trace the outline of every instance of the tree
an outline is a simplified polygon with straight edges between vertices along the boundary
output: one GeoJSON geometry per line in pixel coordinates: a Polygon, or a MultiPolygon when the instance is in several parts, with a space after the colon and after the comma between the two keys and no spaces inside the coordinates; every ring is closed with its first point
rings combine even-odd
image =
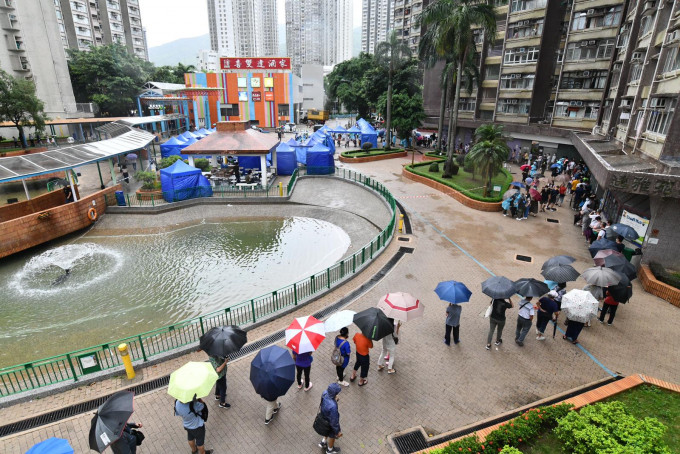
{"type": "Polygon", "coordinates": [[[12,77],[4,71],[0,70],[0,120],[12,122],[18,130],[18,134],[23,148],[27,148],[27,144],[23,128],[26,126],[33,126],[36,131],[43,131],[47,118],[43,111],[44,105],[42,101],[36,96],[35,90],[35,85],[32,81],[12,77]]]}
{"type": "MultiPolygon", "coordinates": [[[[451,53],[456,76],[463,74],[465,64],[475,52],[475,44],[472,29],[473,24],[479,26],[487,37],[495,40],[496,28],[496,21],[494,8],[489,0],[439,0],[428,5],[424,10],[417,23],[425,28],[431,30],[433,47],[443,56],[451,53]]],[[[457,128],[458,107],[459,105],[462,77],[455,77],[454,99],[450,117],[447,156],[444,175],[450,175],[453,164],[453,153],[455,146],[455,132],[457,128]]]]}
{"type": "Polygon", "coordinates": [[[391,135],[392,105],[394,78],[396,71],[402,67],[407,61],[411,59],[411,53],[410,49],[405,41],[397,38],[396,34],[393,30],[388,41],[381,42],[376,46],[375,53],[377,61],[383,66],[387,68],[388,86],[385,110],[387,149],[390,149],[392,144],[391,135]]]}
{"type": "Polygon", "coordinates": [[[373,55],[362,52],[359,56],[342,62],[335,66],[332,72],[325,79],[326,92],[329,99],[333,100],[337,99],[343,106],[351,112],[358,112],[360,117],[367,117],[370,112],[370,106],[367,95],[370,89],[366,79],[366,74],[376,66],[373,55]]]}
{"type": "Polygon", "coordinates": [[[143,84],[148,81],[155,68],[152,64],[130,54],[124,46],[116,44],[94,47],[87,51],[69,50],[69,69],[75,96],[78,102],[93,102],[98,104],[104,115],[117,116],[130,116],[130,111],[136,109],[136,97],[143,84]]]}
{"type": "MultiPolygon", "coordinates": [[[[396,131],[399,138],[406,139],[410,139],[413,130],[420,126],[425,116],[422,96],[418,94],[411,96],[405,93],[395,93],[393,96],[392,125],[396,131]]],[[[381,96],[378,106],[378,111],[385,111],[387,102],[387,92],[381,96]]]]}
{"type": "Polygon", "coordinates": [[[499,173],[503,163],[507,160],[510,150],[506,142],[507,138],[503,134],[503,127],[499,125],[486,124],[476,129],[475,134],[475,144],[471,149],[467,157],[485,181],[484,197],[487,197],[491,186],[491,180],[499,173]]]}
{"type": "Polygon", "coordinates": [[[173,70],[176,78],[179,82],[178,83],[184,84],[184,76],[186,73],[195,72],[196,70],[195,65],[185,65],[180,62],[173,70]]]}

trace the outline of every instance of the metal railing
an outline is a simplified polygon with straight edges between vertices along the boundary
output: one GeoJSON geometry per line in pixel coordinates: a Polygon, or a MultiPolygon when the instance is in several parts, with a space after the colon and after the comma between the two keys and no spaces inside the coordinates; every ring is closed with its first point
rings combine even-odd
{"type": "MultiPolygon", "coordinates": [[[[361,271],[388,244],[394,233],[396,214],[395,198],[382,184],[357,172],[344,169],[335,169],[334,176],[353,181],[375,191],[388,202],[391,212],[390,222],[372,241],[350,256],[307,278],[271,292],[210,313],[147,332],[59,355],[39,360],[0,369],[0,397],[11,395],[67,381],[77,381],[87,373],[123,366],[116,348],[120,343],[127,343],[133,361],[144,363],[163,354],[197,342],[202,334],[215,326],[230,325],[246,326],[306,301],[328,290],[347,277],[361,271]]],[[[292,190],[299,174],[295,171],[287,189],[292,190]]]]}

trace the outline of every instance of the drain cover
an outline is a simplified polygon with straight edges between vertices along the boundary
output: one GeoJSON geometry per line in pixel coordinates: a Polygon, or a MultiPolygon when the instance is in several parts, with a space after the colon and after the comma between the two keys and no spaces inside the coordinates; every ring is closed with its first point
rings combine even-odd
{"type": "Polygon", "coordinates": [[[516,255],[515,259],[518,261],[527,262],[531,263],[533,261],[532,257],[523,255],[516,255]]]}
{"type": "Polygon", "coordinates": [[[398,241],[406,242],[410,242],[410,239],[405,237],[397,237],[398,241]]]}
{"type": "Polygon", "coordinates": [[[412,253],[414,252],[414,248],[400,247],[399,251],[397,252],[406,253],[412,253]]]}
{"type": "Polygon", "coordinates": [[[551,218],[547,218],[547,222],[554,223],[559,223],[560,221],[556,219],[551,218]]]}

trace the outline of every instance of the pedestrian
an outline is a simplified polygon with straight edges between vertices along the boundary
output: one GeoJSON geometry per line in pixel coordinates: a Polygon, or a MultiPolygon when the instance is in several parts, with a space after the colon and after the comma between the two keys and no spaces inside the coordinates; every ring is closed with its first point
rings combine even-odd
{"type": "Polygon", "coordinates": [[[527,218],[524,217],[525,213],[526,204],[526,200],[524,196],[520,194],[516,200],[517,212],[517,216],[516,220],[520,221],[527,218]]]}
{"type": "Polygon", "coordinates": [[[143,427],[142,423],[127,422],[122,431],[121,437],[111,444],[111,449],[114,454],[137,454],[138,439],[136,435],[132,433],[132,429],[137,429],[143,427]]]}
{"type": "Polygon", "coordinates": [[[16,149],[18,146],[18,142],[16,137],[14,136],[12,137],[13,141],[13,145],[16,149]]]}
{"type": "Polygon", "coordinates": [[[373,342],[361,333],[361,332],[357,332],[353,337],[353,341],[355,344],[355,352],[356,358],[352,374],[350,378],[350,382],[354,382],[357,376],[357,370],[361,367],[359,386],[364,386],[367,382],[368,369],[370,364],[369,351],[373,346],[373,342]]]}
{"type": "Polygon", "coordinates": [[[502,344],[502,333],[506,320],[505,310],[514,307],[511,298],[507,300],[503,299],[493,299],[491,304],[492,308],[490,316],[490,329],[488,335],[486,349],[491,350],[491,343],[495,329],[496,331],[496,340],[495,345],[498,346],[502,344]]]}
{"type": "Polygon", "coordinates": [[[460,320],[460,316],[462,308],[459,304],[452,303],[447,306],[446,311],[446,317],[445,330],[444,343],[448,346],[450,345],[451,337],[451,332],[453,331],[454,344],[458,344],[460,341],[459,334],[460,320]]]}
{"type": "Polygon", "coordinates": [[[266,400],[267,404],[266,403],[265,422],[264,420],[265,426],[269,424],[273,418],[278,412],[281,407],[281,404],[278,399],[271,401],[266,400]]]}
{"type": "Polygon", "coordinates": [[[585,324],[585,323],[573,320],[567,320],[567,329],[565,335],[563,335],[563,339],[571,341],[574,344],[578,344],[578,337],[581,331],[585,324]]]}
{"type": "Polygon", "coordinates": [[[378,362],[378,371],[382,371],[386,366],[387,362],[387,370],[388,374],[394,374],[396,371],[393,366],[395,360],[396,348],[398,341],[399,329],[402,323],[394,320],[395,319],[390,319],[394,326],[394,330],[392,334],[384,337],[382,340],[382,348],[378,362]]]}
{"type": "Polygon", "coordinates": [[[228,363],[228,358],[225,358],[213,356],[209,356],[209,360],[218,376],[215,389],[215,400],[219,400],[219,408],[231,408],[230,404],[226,402],[227,382],[226,376],[228,363]]]}
{"type": "Polygon", "coordinates": [[[537,317],[536,330],[537,335],[536,339],[542,341],[546,339],[544,335],[546,327],[551,320],[555,321],[559,313],[559,307],[557,302],[555,299],[558,295],[556,291],[552,290],[544,297],[540,298],[537,304],[537,309],[536,313],[537,317]]]}
{"type": "Polygon", "coordinates": [[[341,365],[336,365],[336,371],[338,379],[337,383],[343,386],[349,386],[348,382],[344,380],[345,374],[344,370],[348,365],[351,353],[351,347],[348,338],[348,327],[344,327],[340,329],[339,335],[336,336],[334,343],[335,347],[338,348],[340,355],[343,360],[341,365]]]}
{"type": "Polygon", "coordinates": [[[608,326],[611,326],[613,322],[619,303],[620,302],[616,301],[609,291],[607,291],[603,304],[599,318],[599,322],[604,325],[604,319],[608,311],[609,317],[607,323],[608,326]]]}
{"type": "Polygon", "coordinates": [[[178,400],[175,401],[175,415],[182,417],[183,421],[183,426],[187,433],[187,438],[192,454],[212,454],[213,450],[207,450],[204,448],[205,436],[205,422],[201,416],[202,411],[206,407],[202,399],[196,399],[187,403],[183,403],[178,400]]]}
{"type": "Polygon", "coordinates": [[[562,207],[566,194],[567,190],[566,184],[562,183],[559,187],[558,193],[559,191],[558,206],[562,207]]]}
{"type": "Polygon", "coordinates": [[[519,304],[518,315],[516,327],[515,340],[516,344],[520,346],[524,346],[524,340],[532,325],[533,318],[535,313],[532,302],[532,297],[528,296],[522,299],[519,304]]]}
{"type": "Polygon", "coordinates": [[[600,229],[597,233],[597,235],[596,240],[605,239],[606,237],[606,230],[608,226],[607,222],[605,222],[603,221],[600,229]]]}
{"type": "Polygon", "coordinates": [[[303,385],[301,378],[303,373],[304,373],[304,391],[308,391],[312,388],[313,384],[310,380],[310,373],[312,361],[313,361],[312,352],[301,353],[299,354],[293,351],[293,358],[295,361],[296,370],[297,374],[297,381],[298,389],[302,389],[303,385]]]}
{"type": "Polygon", "coordinates": [[[616,248],[619,253],[623,253],[625,246],[623,243],[624,239],[624,237],[620,235],[618,235],[616,239],[616,248]]]}
{"type": "Polygon", "coordinates": [[[343,435],[341,431],[339,420],[340,418],[338,404],[338,395],[341,391],[341,387],[336,383],[331,383],[326,390],[322,394],[319,412],[323,418],[327,421],[330,427],[329,431],[325,434],[321,434],[323,437],[319,444],[319,448],[325,449],[327,454],[332,454],[341,452],[340,448],[335,447],[335,441],[343,435]]]}

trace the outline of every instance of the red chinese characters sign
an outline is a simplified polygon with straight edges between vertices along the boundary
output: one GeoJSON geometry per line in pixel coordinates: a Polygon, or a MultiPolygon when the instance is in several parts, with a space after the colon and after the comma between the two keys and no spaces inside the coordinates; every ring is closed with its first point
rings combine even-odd
{"type": "Polygon", "coordinates": [[[222,70],[291,70],[291,65],[290,58],[220,58],[220,65],[222,70]]]}

